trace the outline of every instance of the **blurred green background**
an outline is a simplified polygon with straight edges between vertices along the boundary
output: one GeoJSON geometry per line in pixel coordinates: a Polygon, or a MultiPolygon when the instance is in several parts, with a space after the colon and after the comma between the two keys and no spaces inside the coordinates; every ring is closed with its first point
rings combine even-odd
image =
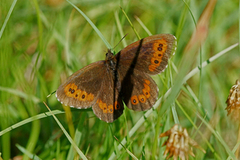
{"type": "MultiPolygon", "coordinates": [[[[104,59],[107,48],[93,29],[80,13],[73,8],[68,2],[61,0],[26,1],[0,0],[0,7],[0,98],[0,131],[12,126],[9,132],[0,135],[0,151],[2,159],[16,158],[16,156],[27,159],[26,153],[34,155],[38,158],[45,159],[66,159],[71,145],[55,121],[52,116],[35,120],[33,116],[49,111],[42,102],[45,101],[52,110],[63,110],[62,106],[53,95],[47,98],[49,94],[56,90],[61,83],[75,71],[93,62],[104,59]],[[29,123],[19,124],[15,130],[14,125],[30,117],[29,123]]],[[[139,159],[163,159],[163,153],[166,147],[162,147],[165,138],[158,139],[159,134],[169,129],[173,126],[177,116],[181,125],[187,129],[190,137],[206,150],[206,155],[199,150],[194,150],[197,159],[227,159],[237,142],[238,124],[234,123],[227,115],[225,103],[231,87],[240,76],[240,56],[238,46],[206,66],[202,71],[191,78],[187,83],[194,93],[187,92],[184,84],[179,96],[172,100],[173,104],[162,115],[160,107],[153,111],[140,128],[130,137],[129,132],[144,113],[131,111],[125,107],[124,115],[110,125],[98,119],[93,113],[91,109],[85,110],[71,109],[74,128],[81,133],[79,148],[89,159],[107,159],[114,153],[118,155],[113,159],[133,159],[125,149],[119,151],[116,146],[120,143],[113,137],[116,136],[120,141],[127,136],[126,148],[139,159]],[[214,130],[210,130],[196,115],[200,115],[214,130]],[[174,99],[179,101],[189,117],[178,106],[174,104],[174,99]],[[204,136],[214,149],[209,149],[199,132],[204,136]],[[202,108],[198,109],[198,105],[193,99],[195,93],[202,108]],[[199,127],[197,132],[193,126],[190,119],[199,127]],[[217,137],[217,133],[222,138],[217,137]]],[[[141,38],[148,37],[150,33],[146,31],[136,18],[137,16],[144,25],[152,34],[169,33],[177,36],[178,46],[177,51],[171,60],[177,68],[183,60],[184,50],[190,39],[196,27],[194,22],[198,20],[208,2],[194,0],[187,2],[188,6],[181,0],[143,0],[137,1],[87,0],[71,1],[87,15],[101,32],[113,48],[121,39],[123,35],[127,34],[123,42],[130,44],[138,39],[120,8],[120,5],[128,16],[141,38]]],[[[195,61],[191,69],[200,65],[200,59],[204,61],[239,41],[239,1],[235,0],[228,1],[218,0],[210,20],[207,40],[201,45],[201,57],[199,52],[191,61],[195,61]]],[[[159,76],[153,76],[159,86],[159,97],[164,95],[171,83],[175,83],[177,74],[171,66],[159,76]],[[169,78],[170,74],[174,79],[169,78]]],[[[64,113],[55,115],[68,132],[70,127],[64,113]]],[[[121,42],[114,50],[117,52],[126,46],[121,42]]]]}

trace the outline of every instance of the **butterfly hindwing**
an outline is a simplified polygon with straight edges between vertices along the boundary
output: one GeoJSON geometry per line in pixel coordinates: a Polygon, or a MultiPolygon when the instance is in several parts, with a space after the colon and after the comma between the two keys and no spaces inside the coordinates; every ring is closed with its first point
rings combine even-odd
{"type": "Polygon", "coordinates": [[[157,85],[153,79],[147,74],[135,69],[130,74],[126,73],[132,69],[126,69],[128,68],[123,65],[118,70],[121,76],[121,82],[122,82],[120,94],[123,96],[123,100],[125,104],[126,104],[128,108],[137,111],[144,111],[150,109],[155,103],[158,97],[158,89],[157,85]]]}
{"type": "Polygon", "coordinates": [[[120,96],[119,97],[119,92],[120,82],[116,80],[115,82],[115,79],[112,73],[108,73],[112,71],[106,70],[106,74],[102,75],[104,78],[104,80],[102,82],[98,97],[96,102],[92,107],[93,110],[95,115],[100,119],[107,122],[112,122],[122,115],[124,108],[122,100],[120,96]]]}

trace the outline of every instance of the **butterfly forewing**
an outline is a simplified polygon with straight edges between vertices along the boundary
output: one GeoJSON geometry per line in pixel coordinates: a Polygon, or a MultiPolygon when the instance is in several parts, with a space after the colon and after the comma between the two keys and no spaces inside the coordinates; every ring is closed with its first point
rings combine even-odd
{"type": "Polygon", "coordinates": [[[79,70],[73,74],[61,85],[60,86],[56,92],[56,96],[59,101],[63,104],[71,107],[78,108],[87,108],[91,107],[94,103],[96,103],[98,95],[99,95],[99,91],[101,87],[103,79],[102,75],[104,74],[105,70],[101,69],[104,67],[104,61],[99,61],[94,63],[93,63],[79,70]]]}
{"type": "Polygon", "coordinates": [[[150,36],[142,39],[129,45],[119,52],[116,56],[117,56],[119,60],[119,64],[125,63],[126,64],[127,63],[136,69],[140,70],[141,71],[152,75],[160,73],[167,67],[168,61],[168,60],[175,51],[176,49],[176,39],[173,35],[169,34],[160,34],[158,35],[150,36]]]}

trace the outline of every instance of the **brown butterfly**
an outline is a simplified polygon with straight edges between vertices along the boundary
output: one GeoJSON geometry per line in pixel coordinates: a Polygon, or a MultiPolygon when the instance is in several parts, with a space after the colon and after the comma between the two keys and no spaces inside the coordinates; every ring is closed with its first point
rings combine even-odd
{"type": "Polygon", "coordinates": [[[124,108],[123,101],[128,108],[137,111],[144,111],[150,109],[155,103],[158,97],[158,89],[157,85],[149,75],[154,75],[162,72],[167,66],[168,60],[174,53],[176,49],[176,38],[170,34],[157,34],[159,35],[150,36],[142,39],[129,45],[115,55],[109,51],[106,54],[105,60],[96,62],[84,67],[73,74],[61,85],[56,92],[57,99],[63,104],[72,107],[82,109],[92,107],[94,114],[100,119],[107,122],[112,122],[122,115],[124,108]]]}

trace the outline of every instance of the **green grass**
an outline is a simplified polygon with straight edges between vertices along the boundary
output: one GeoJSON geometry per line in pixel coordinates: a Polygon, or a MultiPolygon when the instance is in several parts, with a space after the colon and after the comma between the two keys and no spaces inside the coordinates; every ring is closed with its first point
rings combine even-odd
{"type": "Polygon", "coordinates": [[[202,41],[201,49],[189,50],[185,49],[193,35],[197,23],[208,1],[168,1],[164,0],[160,1],[149,0],[135,1],[112,1],[108,0],[84,1],[72,1],[92,22],[96,28],[92,27],[84,16],[66,1],[58,0],[55,5],[51,4],[52,0],[38,1],[4,1],[0,2],[0,73],[1,77],[0,82],[0,156],[5,160],[19,155],[26,159],[73,159],[80,159],[85,157],[91,159],[163,159],[163,153],[165,149],[162,145],[166,138],[159,138],[160,134],[170,129],[175,123],[179,123],[188,130],[189,136],[197,142],[200,146],[206,150],[205,154],[197,149],[192,150],[197,158],[190,157],[190,159],[234,159],[235,152],[239,144],[237,140],[239,124],[231,120],[226,111],[226,101],[230,88],[240,76],[240,54],[237,46],[225,52],[225,49],[239,42],[239,2],[235,0],[230,1],[218,0],[209,22],[207,38],[202,41]],[[71,109],[72,121],[68,121],[62,106],[54,95],[47,97],[50,93],[54,92],[63,81],[74,72],[93,62],[105,59],[105,54],[108,48],[114,49],[115,53],[134,41],[139,39],[129,22],[128,18],[139,36],[143,38],[152,34],[169,33],[176,35],[178,43],[177,51],[170,61],[167,69],[159,75],[153,77],[159,87],[159,99],[153,110],[145,112],[135,112],[125,107],[124,114],[117,120],[110,124],[105,123],[97,118],[90,109],[85,110],[71,109]],[[197,67],[209,58],[211,63],[206,63],[200,71],[197,67]],[[120,44],[116,45],[126,33],[127,35],[120,44]],[[219,53],[224,53],[217,57],[213,57],[219,53]],[[52,110],[47,109],[43,102],[52,110]],[[75,138],[70,137],[75,133],[75,138]],[[121,7],[127,16],[122,12],[121,7]]]}

